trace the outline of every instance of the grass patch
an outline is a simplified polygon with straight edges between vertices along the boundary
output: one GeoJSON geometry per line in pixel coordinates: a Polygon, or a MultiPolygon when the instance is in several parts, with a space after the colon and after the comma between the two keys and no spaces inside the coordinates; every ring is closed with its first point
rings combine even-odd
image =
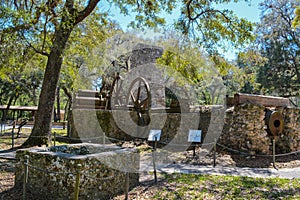
{"type": "Polygon", "coordinates": [[[55,133],[60,136],[66,136],[67,134],[67,129],[55,129],[53,128],[51,132],[52,132],[52,135],[54,135],[54,133],[55,133]]]}
{"type": "Polygon", "coordinates": [[[11,140],[13,139],[9,138],[0,138],[0,144],[5,145],[11,145],[11,140]]]}
{"type": "MultiPolygon", "coordinates": [[[[9,149],[12,147],[12,133],[10,129],[9,131],[8,131],[1,133],[0,134],[0,150],[4,150],[9,149]]],[[[20,133],[20,137],[18,139],[17,136],[17,130],[15,130],[14,137],[14,147],[16,147],[22,145],[27,139],[30,136],[32,129],[26,128],[22,128],[20,133]]],[[[52,129],[52,141],[54,138],[54,132],[56,132],[57,136],[66,136],[67,134],[67,129],[52,129]]],[[[60,142],[56,141],[56,145],[63,145],[68,143],[62,142],[60,142]]],[[[53,145],[53,140],[52,143],[53,145]]]]}
{"type": "Polygon", "coordinates": [[[170,175],[165,175],[165,179],[159,189],[153,197],[155,199],[300,199],[300,179],[292,179],[294,180],[277,178],[255,178],[235,176],[199,175],[174,174],[170,175]]]}

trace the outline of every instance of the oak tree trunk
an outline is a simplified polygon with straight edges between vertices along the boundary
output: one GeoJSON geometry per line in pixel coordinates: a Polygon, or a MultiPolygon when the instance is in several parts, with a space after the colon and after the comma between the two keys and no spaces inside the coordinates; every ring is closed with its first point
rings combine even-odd
{"type": "Polygon", "coordinates": [[[63,57],[63,52],[68,39],[72,30],[71,28],[67,29],[69,30],[61,29],[56,32],[56,37],[53,44],[50,54],[49,54],[44,76],[41,93],[39,99],[38,110],[35,115],[35,121],[33,129],[31,134],[27,141],[22,145],[27,147],[29,146],[33,146],[47,144],[48,139],[51,135],[51,129],[52,117],[53,109],[55,101],[55,94],[59,78],[63,57]]]}
{"type": "Polygon", "coordinates": [[[36,113],[34,126],[32,132],[30,136],[22,146],[25,147],[48,144],[48,139],[51,135],[51,128],[52,116],[55,100],[55,94],[58,83],[62,62],[63,58],[63,54],[66,44],[71,33],[76,24],[80,23],[83,20],[93,11],[97,4],[101,0],[89,0],[87,5],[83,10],[79,12],[74,6],[74,0],[67,0],[65,3],[60,24],[55,28],[54,38],[48,59],[44,75],[43,83],[38,105],[38,110],[36,113]]]}

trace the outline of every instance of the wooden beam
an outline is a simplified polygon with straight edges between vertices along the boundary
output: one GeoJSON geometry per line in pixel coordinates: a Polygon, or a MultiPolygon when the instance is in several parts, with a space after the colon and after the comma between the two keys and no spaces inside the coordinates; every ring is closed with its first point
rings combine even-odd
{"type": "MultiPolygon", "coordinates": [[[[10,105],[9,110],[13,110],[28,111],[37,111],[38,107],[37,109],[37,106],[11,106],[10,105]]],[[[0,105],[0,110],[5,110],[7,109],[7,105],[0,105]]]]}
{"type": "Polygon", "coordinates": [[[226,96],[226,103],[227,107],[230,107],[234,105],[235,104],[234,99],[234,97],[232,97],[226,96]]]}
{"type": "Polygon", "coordinates": [[[92,110],[90,109],[97,110],[99,109],[104,110],[105,108],[105,106],[101,106],[91,105],[76,105],[75,104],[74,109],[78,109],[81,110],[79,109],[84,110],[92,110]]]}
{"type": "Polygon", "coordinates": [[[100,95],[99,91],[89,90],[78,90],[78,96],[81,97],[96,97],[100,98],[100,95]]]}
{"type": "Polygon", "coordinates": [[[102,106],[105,102],[99,99],[100,98],[90,97],[76,97],[75,100],[75,105],[89,105],[98,106],[102,106]]]}
{"type": "Polygon", "coordinates": [[[269,107],[286,107],[290,106],[290,102],[288,98],[279,97],[269,96],[260,95],[246,94],[238,93],[234,95],[234,103],[235,105],[246,104],[248,103],[249,104],[259,105],[269,107]]]}

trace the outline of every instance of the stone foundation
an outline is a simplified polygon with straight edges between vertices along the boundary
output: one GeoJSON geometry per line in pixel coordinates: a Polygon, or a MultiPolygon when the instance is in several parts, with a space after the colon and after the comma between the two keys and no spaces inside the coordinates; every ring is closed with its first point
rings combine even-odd
{"type": "Polygon", "coordinates": [[[285,108],[279,107],[270,109],[280,112],[283,116],[284,121],[284,125],[283,132],[277,136],[273,136],[267,133],[266,129],[265,120],[265,111],[267,107],[257,105],[249,104],[241,104],[227,109],[226,114],[225,124],[222,135],[219,140],[220,143],[231,148],[253,154],[272,154],[272,142],[275,138],[276,149],[276,153],[285,153],[300,150],[300,109],[296,108],[291,108],[287,107],[285,108]]]}
{"type": "MultiPolygon", "coordinates": [[[[35,148],[18,150],[15,157],[20,161],[24,160],[26,154],[29,156],[29,172],[28,181],[26,187],[36,196],[42,196],[46,199],[74,199],[76,175],[79,171],[80,174],[79,199],[108,199],[125,191],[125,179],[126,175],[125,171],[129,171],[129,182],[130,188],[139,184],[139,176],[138,172],[139,166],[139,155],[137,151],[133,149],[126,149],[111,145],[90,144],[82,143],[83,144],[68,145],[52,147],[48,149],[39,148],[35,148]]],[[[22,165],[17,165],[15,180],[15,185],[20,188],[23,184],[23,176],[24,170],[22,165]]]]}
{"type": "Polygon", "coordinates": [[[281,110],[284,117],[284,129],[283,134],[280,135],[277,139],[278,152],[282,153],[291,152],[295,151],[300,150],[300,109],[292,108],[285,108],[281,110]]]}
{"type": "Polygon", "coordinates": [[[197,129],[202,130],[202,142],[214,142],[215,133],[222,132],[218,142],[228,147],[253,154],[272,154],[272,140],[276,139],[276,153],[285,153],[300,150],[300,109],[296,108],[281,108],[283,107],[273,108],[250,104],[244,104],[231,107],[226,110],[221,107],[207,106],[192,108],[187,112],[173,112],[162,110],[151,111],[150,117],[152,121],[148,127],[138,127],[134,122],[133,124],[135,112],[124,111],[120,110],[116,111],[106,110],[75,110],[74,114],[76,118],[75,123],[71,137],[90,138],[99,138],[98,142],[102,143],[103,136],[120,140],[131,140],[137,138],[147,139],[150,129],[162,129],[161,142],[166,143],[172,142],[178,145],[188,145],[187,141],[189,129],[197,129]],[[265,120],[266,109],[270,109],[278,111],[283,115],[284,123],[283,132],[275,137],[267,133],[266,129],[265,120]]]}
{"type": "Polygon", "coordinates": [[[268,154],[270,147],[270,139],[265,129],[265,120],[264,122],[265,114],[265,107],[248,104],[245,105],[237,106],[227,109],[226,114],[226,124],[223,130],[223,132],[219,140],[221,144],[233,148],[237,150],[249,152],[253,154],[259,153],[268,154]]]}
{"type": "Polygon", "coordinates": [[[131,111],[117,110],[113,111],[109,110],[99,110],[77,109],[72,112],[74,117],[72,125],[70,137],[81,138],[98,138],[101,143],[102,136],[124,140],[132,140],[134,137],[146,139],[148,136],[150,129],[162,129],[162,134],[161,141],[169,142],[177,133],[185,134],[187,139],[189,129],[201,129],[203,138],[207,134],[209,126],[211,122],[211,114],[213,109],[217,112],[224,109],[219,106],[211,107],[213,106],[206,106],[204,107],[199,107],[191,109],[190,112],[186,112],[182,113],[165,110],[160,110],[152,111],[150,114],[151,121],[148,127],[138,127],[133,121],[137,121],[137,116],[135,111],[131,111]],[[140,130],[136,129],[140,128],[140,130]]]}

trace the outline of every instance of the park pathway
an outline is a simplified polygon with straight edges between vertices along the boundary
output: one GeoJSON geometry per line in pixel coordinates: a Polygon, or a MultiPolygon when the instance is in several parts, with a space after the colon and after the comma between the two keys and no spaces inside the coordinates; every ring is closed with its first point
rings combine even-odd
{"type": "Polygon", "coordinates": [[[0,150],[0,159],[14,160],[15,158],[16,153],[15,150],[0,150]]]}
{"type": "Polygon", "coordinates": [[[168,164],[170,165],[163,166],[159,166],[158,171],[162,173],[175,173],[194,174],[198,174],[221,175],[244,176],[250,177],[254,177],[273,178],[277,177],[280,178],[287,178],[291,179],[296,178],[300,178],[300,167],[292,168],[284,168],[276,170],[277,169],[269,168],[260,168],[238,167],[233,167],[215,166],[217,167],[209,166],[192,165],[182,164],[168,164]]]}
{"type": "MultiPolygon", "coordinates": [[[[250,177],[254,177],[273,178],[277,177],[280,178],[287,178],[291,179],[296,178],[300,178],[300,167],[275,169],[273,168],[260,168],[238,167],[232,167],[216,166],[216,167],[204,165],[199,165],[177,164],[157,164],[157,173],[165,173],[170,174],[174,173],[193,174],[198,174],[221,175],[244,176],[250,177]]],[[[15,151],[6,150],[4,151],[0,151],[0,159],[7,159],[11,160],[15,159],[15,151]]],[[[149,172],[153,171],[153,166],[148,164],[150,162],[141,162],[140,167],[141,171],[149,172]]],[[[149,176],[146,176],[145,179],[149,179],[149,176]]]]}

